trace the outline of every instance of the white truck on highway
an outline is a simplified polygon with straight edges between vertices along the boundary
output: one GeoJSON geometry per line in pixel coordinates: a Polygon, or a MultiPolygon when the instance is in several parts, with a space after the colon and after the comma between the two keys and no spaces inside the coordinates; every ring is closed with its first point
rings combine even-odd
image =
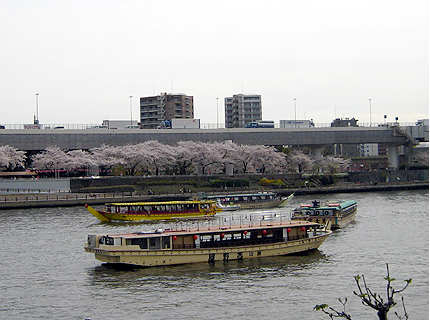
{"type": "Polygon", "coordinates": [[[162,121],[160,127],[159,125],[159,129],[199,129],[200,127],[200,119],[192,119],[178,118],[174,118],[168,121],[162,121]]]}

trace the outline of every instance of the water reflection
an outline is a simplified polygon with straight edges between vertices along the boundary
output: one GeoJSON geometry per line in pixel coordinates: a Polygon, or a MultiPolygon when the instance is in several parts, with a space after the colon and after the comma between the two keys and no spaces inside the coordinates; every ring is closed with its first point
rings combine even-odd
{"type": "Polygon", "coordinates": [[[185,277],[191,279],[206,279],[217,275],[221,275],[230,278],[242,278],[251,279],[255,277],[259,278],[266,277],[276,277],[283,276],[300,271],[302,272],[309,268],[313,267],[320,262],[328,259],[326,255],[319,250],[313,250],[307,252],[291,255],[275,257],[269,257],[250,259],[245,259],[242,261],[215,262],[215,264],[201,263],[177,265],[173,266],[150,267],[142,268],[117,265],[115,266],[104,264],[88,269],[87,272],[90,285],[113,286],[124,287],[124,282],[128,283],[147,278],[157,280],[168,278],[181,279],[185,277]]]}

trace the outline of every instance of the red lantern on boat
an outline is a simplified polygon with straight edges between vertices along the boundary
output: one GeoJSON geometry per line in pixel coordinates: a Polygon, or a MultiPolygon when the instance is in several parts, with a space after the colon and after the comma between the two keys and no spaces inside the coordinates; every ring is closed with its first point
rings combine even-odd
{"type": "Polygon", "coordinates": [[[307,229],[305,227],[301,227],[301,230],[304,231],[307,229]]]}
{"type": "Polygon", "coordinates": [[[287,228],[287,232],[291,232],[291,228],[287,228]]]}
{"type": "Polygon", "coordinates": [[[195,241],[196,240],[198,239],[198,235],[194,235],[193,237],[195,241]]]}
{"type": "Polygon", "coordinates": [[[265,235],[267,234],[267,231],[266,230],[262,230],[262,234],[265,235]]]}
{"type": "Polygon", "coordinates": [[[225,236],[224,232],[223,234],[222,232],[220,236],[222,237],[220,238],[222,238],[226,237],[225,236]]]}
{"type": "Polygon", "coordinates": [[[245,235],[247,235],[248,231],[245,230],[243,233],[245,235]]]}
{"type": "Polygon", "coordinates": [[[174,241],[177,240],[177,236],[176,235],[172,237],[174,241]]]}

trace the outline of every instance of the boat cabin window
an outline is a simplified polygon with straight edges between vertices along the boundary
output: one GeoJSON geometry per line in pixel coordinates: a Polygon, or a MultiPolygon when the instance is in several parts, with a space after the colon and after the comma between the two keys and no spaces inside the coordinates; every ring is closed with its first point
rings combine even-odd
{"type": "Polygon", "coordinates": [[[153,238],[149,238],[149,249],[153,250],[154,249],[161,249],[161,244],[160,239],[162,238],[158,237],[151,237],[153,238]]]}
{"type": "Polygon", "coordinates": [[[148,249],[148,239],[146,238],[135,238],[131,239],[128,239],[127,241],[127,245],[140,245],[138,246],[142,249],[148,249]]]}
{"type": "Polygon", "coordinates": [[[202,235],[200,236],[201,242],[208,242],[212,241],[212,239],[213,235],[202,235]]]}
{"type": "Polygon", "coordinates": [[[233,233],[233,237],[235,240],[239,240],[242,239],[242,234],[240,233],[235,233],[234,235],[233,233]]]}
{"type": "Polygon", "coordinates": [[[166,236],[165,236],[163,237],[162,238],[162,247],[163,249],[167,249],[171,247],[170,241],[170,237],[166,236]]]}
{"type": "Polygon", "coordinates": [[[223,240],[226,241],[233,239],[232,238],[232,234],[225,234],[223,240]]]}
{"type": "Polygon", "coordinates": [[[106,236],[104,236],[103,239],[103,243],[107,245],[114,245],[114,238],[106,236]]]}

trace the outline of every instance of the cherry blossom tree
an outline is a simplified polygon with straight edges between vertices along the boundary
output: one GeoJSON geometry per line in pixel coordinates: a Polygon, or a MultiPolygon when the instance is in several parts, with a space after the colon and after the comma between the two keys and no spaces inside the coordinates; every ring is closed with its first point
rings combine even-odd
{"type": "Polygon", "coordinates": [[[118,158],[119,156],[117,152],[117,148],[115,147],[103,144],[102,146],[95,148],[91,149],[90,152],[92,156],[96,166],[99,166],[101,174],[105,175],[115,166],[119,165],[118,158]]]}
{"type": "Polygon", "coordinates": [[[291,164],[292,164],[298,168],[298,172],[302,172],[302,171],[311,167],[315,162],[315,160],[310,156],[306,154],[299,150],[295,150],[291,151],[290,156],[291,164]]]}
{"type": "MultiPolygon", "coordinates": [[[[79,150],[63,151],[55,146],[49,147],[43,152],[32,157],[33,167],[37,169],[54,170],[77,170],[99,165],[101,172],[105,175],[110,171],[114,171],[131,176],[148,174],[157,175],[161,173],[185,175],[198,172],[202,174],[215,173],[226,173],[229,166],[233,167],[235,172],[246,173],[258,172],[262,173],[273,172],[280,172],[289,166],[293,166],[301,171],[309,168],[317,162],[310,156],[299,150],[288,149],[288,155],[284,152],[279,152],[275,147],[260,145],[239,145],[231,141],[205,143],[197,141],[181,141],[174,145],[166,145],[154,140],[141,143],[118,146],[103,145],[88,151],[79,150]]],[[[332,172],[337,170],[343,159],[330,157],[325,157],[318,161],[319,166],[324,166],[332,172]]],[[[21,164],[25,158],[21,155],[21,164]]]]}
{"type": "Polygon", "coordinates": [[[343,166],[345,162],[347,162],[348,161],[342,158],[329,156],[326,156],[321,159],[321,163],[324,169],[325,169],[332,174],[339,171],[342,164],[343,166]]]}
{"type": "Polygon", "coordinates": [[[87,151],[85,151],[80,149],[78,150],[73,150],[69,151],[66,153],[68,158],[67,160],[67,164],[66,166],[68,170],[76,171],[77,170],[88,169],[89,167],[97,165],[95,158],[92,154],[87,151]]]}
{"type": "Polygon", "coordinates": [[[37,170],[53,170],[55,174],[55,178],[59,176],[59,171],[64,170],[68,167],[69,159],[66,152],[62,150],[56,146],[50,146],[44,151],[40,153],[33,156],[32,159],[32,167],[37,170]]]}
{"type": "Polygon", "coordinates": [[[150,152],[147,155],[147,160],[148,166],[146,170],[147,174],[152,174],[159,175],[160,172],[165,172],[170,166],[174,161],[175,147],[173,146],[162,144],[154,140],[150,140],[152,141],[147,141],[143,143],[143,147],[150,152]]]}
{"type": "Polygon", "coordinates": [[[132,145],[129,144],[125,145],[116,147],[117,162],[121,164],[121,168],[124,170],[124,174],[128,176],[134,176],[138,174],[143,168],[147,167],[147,149],[143,148],[142,144],[132,145]]]}
{"type": "Polygon", "coordinates": [[[409,165],[410,167],[415,168],[424,168],[428,169],[429,167],[429,153],[428,153],[420,152],[422,153],[418,153],[412,157],[411,161],[409,165]]]}
{"type": "Polygon", "coordinates": [[[191,168],[193,164],[197,158],[197,151],[195,150],[195,146],[192,141],[179,141],[174,151],[174,157],[172,165],[173,169],[176,174],[183,175],[189,174],[191,172],[191,168]]]}
{"type": "Polygon", "coordinates": [[[219,164],[221,160],[221,155],[218,149],[219,144],[213,143],[205,143],[196,141],[198,142],[188,142],[190,143],[186,146],[193,151],[194,156],[192,160],[194,166],[203,174],[207,174],[209,170],[215,168],[214,164],[219,164]]]}
{"type": "Polygon", "coordinates": [[[17,168],[24,168],[25,166],[25,161],[26,159],[25,152],[21,151],[14,147],[7,145],[3,146],[0,146],[0,170],[13,170],[17,168]]]}
{"type": "Polygon", "coordinates": [[[258,168],[260,173],[273,172],[279,172],[285,165],[286,167],[286,162],[285,157],[272,146],[257,145],[254,149],[255,154],[253,163],[255,168],[258,168]]]}
{"type": "Polygon", "coordinates": [[[255,159],[255,153],[256,149],[255,146],[249,145],[244,145],[240,144],[242,145],[237,145],[235,150],[233,152],[232,158],[239,172],[246,173],[254,171],[253,162],[255,159]]]}
{"type": "Polygon", "coordinates": [[[210,166],[212,173],[227,173],[227,167],[235,165],[235,152],[237,149],[237,144],[231,141],[226,141],[222,142],[215,142],[213,146],[218,152],[219,162],[210,166]]]}

